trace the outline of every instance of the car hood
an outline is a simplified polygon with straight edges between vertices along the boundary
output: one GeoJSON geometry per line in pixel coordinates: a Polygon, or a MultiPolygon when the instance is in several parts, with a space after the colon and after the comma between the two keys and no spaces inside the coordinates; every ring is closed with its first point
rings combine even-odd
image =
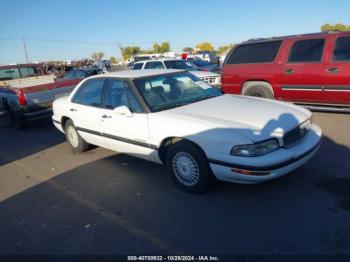
{"type": "Polygon", "coordinates": [[[258,98],[230,95],[224,95],[217,97],[197,102],[184,106],[168,110],[166,111],[176,118],[184,118],[190,121],[205,122],[205,126],[209,128],[223,128],[230,129],[248,138],[253,141],[259,141],[273,137],[281,137],[287,132],[291,130],[307,120],[311,117],[310,111],[295,105],[277,101],[258,98]]]}

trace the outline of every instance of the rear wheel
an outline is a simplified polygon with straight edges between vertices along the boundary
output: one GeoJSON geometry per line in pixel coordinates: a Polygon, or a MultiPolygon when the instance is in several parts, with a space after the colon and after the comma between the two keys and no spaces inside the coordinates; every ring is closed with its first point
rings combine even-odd
{"type": "Polygon", "coordinates": [[[166,163],[167,169],[171,177],[176,184],[182,189],[188,192],[195,193],[201,193],[207,191],[214,182],[214,178],[205,155],[200,149],[191,143],[183,140],[177,142],[171,146],[168,150],[166,157],[166,163]]]}
{"type": "Polygon", "coordinates": [[[261,82],[251,82],[249,83],[248,83],[244,86],[242,91],[242,95],[249,96],[253,96],[262,98],[273,99],[274,97],[271,86],[267,83],[261,82]]]}
{"type": "Polygon", "coordinates": [[[87,150],[89,146],[89,144],[80,136],[75,127],[72,120],[67,120],[65,124],[65,133],[66,139],[73,153],[75,154],[83,152],[87,150]]]}
{"type": "Polygon", "coordinates": [[[25,119],[20,115],[15,113],[16,112],[10,111],[10,115],[13,126],[17,129],[21,130],[26,128],[27,124],[25,119]]]}

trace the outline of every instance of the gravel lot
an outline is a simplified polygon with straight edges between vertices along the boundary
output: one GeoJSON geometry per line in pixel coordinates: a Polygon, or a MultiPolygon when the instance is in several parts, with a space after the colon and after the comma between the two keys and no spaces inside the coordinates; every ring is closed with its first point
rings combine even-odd
{"type": "Polygon", "coordinates": [[[247,254],[350,254],[350,114],[314,113],[314,119],[324,130],[323,145],[315,158],[299,170],[277,180],[257,185],[241,185],[218,182],[212,191],[202,195],[192,195],[179,190],[166,175],[162,166],[99,148],[93,149],[81,155],[71,155],[63,135],[54,128],[50,121],[34,122],[28,130],[20,131],[12,129],[6,120],[6,116],[1,114],[0,142],[0,254],[138,254],[143,255],[156,254],[206,254],[210,255],[247,254]]]}

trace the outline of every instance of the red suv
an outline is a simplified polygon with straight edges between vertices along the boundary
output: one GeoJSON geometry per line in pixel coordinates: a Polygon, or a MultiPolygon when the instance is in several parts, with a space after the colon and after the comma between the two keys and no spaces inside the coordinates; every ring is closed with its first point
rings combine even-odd
{"type": "Polygon", "coordinates": [[[319,109],[350,111],[350,32],[331,32],[262,39],[256,39],[241,43],[232,49],[225,59],[222,70],[222,89],[224,93],[241,94],[289,101],[302,104],[319,109]]]}

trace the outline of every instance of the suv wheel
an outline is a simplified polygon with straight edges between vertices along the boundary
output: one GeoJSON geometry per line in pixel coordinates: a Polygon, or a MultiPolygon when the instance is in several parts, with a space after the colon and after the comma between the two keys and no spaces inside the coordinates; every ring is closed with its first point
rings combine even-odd
{"type": "Polygon", "coordinates": [[[89,145],[78,133],[74,125],[72,120],[67,120],[66,124],[65,125],[65,133],[66,139],[73,153],[75,154],[83,152],[87,150],[89,145]]]}
{"type": "Polygon", "coordinates": [[[253,96],[263,98],[273,99],[274,97],[271,86],[267,83],[261,82],[249,82],[245,85],[244,86],[242,91],[242,95],[249,96],[253,96]]]}
{"type": "Polygon", "coordinates": [[[203,152],[194,145],[189,142],[181,140],[177,142],[171,146],[168,150],[166,158],[166,166],[169,173],[174,182],[182,189],[188,192],[195,193],[201,193],[206,191],[213,183],[214,179],[206,157],[203,152]]]}

